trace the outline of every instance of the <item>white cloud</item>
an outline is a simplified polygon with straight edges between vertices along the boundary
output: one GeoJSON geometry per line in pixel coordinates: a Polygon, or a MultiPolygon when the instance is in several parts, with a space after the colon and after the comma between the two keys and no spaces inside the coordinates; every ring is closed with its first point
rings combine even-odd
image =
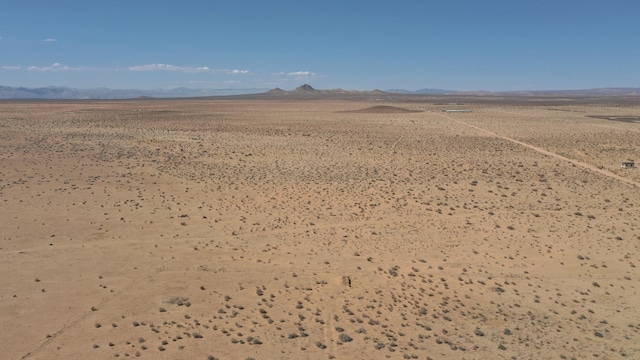
{"type": "Polygon", "coordinates": [[[7,70],[20,70],[21,68],[21,66],[2,66],[2,69],[7,70]]]}
{"type": "Polygon", "coordinates": [[[53,38],[52,38],[48,38],[43,40],[45,42],[55,42],[58,40],[53,38]]]}
{"type": "Polygon", "coordinates": [[[127,68],[131,71],[168,71],[190,73],[205,73],[212,72],[211,68],[205,67],[186,67],[178,66],[167,64],[146,64],[148,65],[134,66],[127,68]]]}
{"type": "Polygon", "coordinates": [[[232,74],[248,74],[249,72],[249,70],[241,70],[235,69],[229,72],[232,74]]]}
{"type": "Polygon", "coordinates": [[[287,73],[288,76],[307,77],[311,77],[316,75],[315,73],[308,71],[298,71],[296,72],[291,72],[287,73]]]}
{"type": "Polygon", "coordinates": [[[55,63],[50,66],[40,67],[35,66],[31,66],[26,69],[29,71],[39,71],[43,72],[60,71],[82,70],[82,68],[72,68],[68,66],[59,63],[55,63]]]}

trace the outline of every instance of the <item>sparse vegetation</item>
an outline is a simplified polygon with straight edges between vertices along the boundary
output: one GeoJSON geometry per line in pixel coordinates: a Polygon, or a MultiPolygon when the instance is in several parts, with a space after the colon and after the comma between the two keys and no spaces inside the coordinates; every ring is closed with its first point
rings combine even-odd
{"type": "MultiPolygon", "coordinates": [[[[393,106],[420,112],[390,112],[358,101],[295,102],[232,100],[152,100],[25,103],[4,102],[0,122],[0,209],[5,210],[0,247],[6,254],[1,270],[8,274],[3,300],[21,320],[4,319],[36,358],[52,351],[60,358],[150,357],[162,350],[164,357],[217,358],[206,353],[216,346],[216,355],[259,353],[266,358],[351,357],[427,358],[426,352],[444,358],[545,358],[550,348],[562,358],[636,358],[640,327],[634,305],[638,268],[637,198],[633,197],[639,173],[612,167],[638,146],[629,134],[632,124],[584,116],[593,112],[635,112],[635,100],[609,107],[609,98],[585,106],[586,99],[522,98],[504,108],[505,98],[460,97],[472,114],[441,113],[452,104],[417,99],[393,106]]],[[[6,358],[26,356],[9,348],[6,358]]]]}

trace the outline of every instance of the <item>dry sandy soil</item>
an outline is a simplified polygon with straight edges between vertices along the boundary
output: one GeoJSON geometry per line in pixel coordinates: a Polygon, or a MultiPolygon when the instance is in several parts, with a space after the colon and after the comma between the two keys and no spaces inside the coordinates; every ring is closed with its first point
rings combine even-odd
{"type": "Polygon", "coordinates": [[[2,102],[0,116],[0,341],[3,359],[100,359],[115,358],[182,359],[598,359],[640,358],[640,203],[640,169],[620,169],[620,161],[640,158],[640,127],[636,121],[615,121],[639,116],[640,102],[623,105],[602,103],[447,103],[435,102],[380,103],[347,101],[152,100],[96,102],[2,102]],[[447,108],[472,109],[472,113],[444,113],[447,108]]]}

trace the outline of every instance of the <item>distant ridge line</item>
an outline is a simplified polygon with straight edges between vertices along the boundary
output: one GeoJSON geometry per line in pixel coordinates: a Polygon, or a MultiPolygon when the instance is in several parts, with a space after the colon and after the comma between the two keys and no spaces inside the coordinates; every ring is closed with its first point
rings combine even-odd
{"type": "Polygon", "coordinates": [[[224,98],[232,96],[247,97],[268,97],[333,98],[365,97],[371,100],[385,100],[385,97],[406,96],[469,96],[484,97],[515,96],[520,97],[587,96],[623,96],[640,97],[640,88],[626,87],[616,87],[568,90],[503,91],[494,92],[481,90],[473,91],[460,91],[425,88],[417,90],[392,89],[384,91],[376,89],[368,91],[336,89],[316,89],[308,84],[304,84],[292,90],[288,91],[277,87],[272,89],[260,88],[226,89],[196,89],[184,88],[147,90],[133,89],[112,89],[106,88],[84,89],[51,86],[35,88],[0,86],[0,99],[8,100],[13,99],[44,99],[77,100],[83,99],[92,100],[107,99],[180,98],[210,98],[219,97],[224,98]]]}

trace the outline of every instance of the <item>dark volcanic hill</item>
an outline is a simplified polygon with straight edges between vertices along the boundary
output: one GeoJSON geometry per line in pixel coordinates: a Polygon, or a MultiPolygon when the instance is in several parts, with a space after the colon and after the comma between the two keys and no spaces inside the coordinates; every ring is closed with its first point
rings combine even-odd
{"type": "Polygon", "coordinates": [[[246,94],[242,95],[207,97],[208,98],[248,99],[261,100],[279,99],[298,100],[364,100],[369,101],[390,100],[390,96],[395,96],[399,95],[378,90],[368,91],[364,91],[337,89],[317,90],[308,84],[304,84],[292,90],[288,91],[279,88],[275,88],[262,93],[246,94]]]}
{"type": "Polygon", "coordinates": [[[294,90],[296,92],[315,92],[318,90],[316,90],[311,86],[307,84],[303,84],[294,90]]]}

